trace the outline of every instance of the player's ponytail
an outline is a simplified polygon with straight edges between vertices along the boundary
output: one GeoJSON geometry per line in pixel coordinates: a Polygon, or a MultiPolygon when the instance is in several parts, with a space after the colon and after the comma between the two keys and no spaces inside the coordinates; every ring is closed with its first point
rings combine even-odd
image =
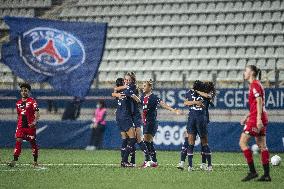
{"type": "Polygon", "coordinates": [[[258,80],[261,80],[262,75],[262,71],[258,68],[257,74],[258,80]]]}
{"type": "Polygon", "coordinates": [[[259,80],[261,80],[261,76],[262,76],[261,70],[254,65],[248,65],[248,66],[253,72],[253,76],[259,80]]]}

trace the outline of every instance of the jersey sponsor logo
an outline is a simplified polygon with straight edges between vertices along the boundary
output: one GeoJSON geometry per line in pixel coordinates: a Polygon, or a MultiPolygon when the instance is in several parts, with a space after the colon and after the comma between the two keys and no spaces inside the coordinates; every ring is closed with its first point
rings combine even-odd
{"type": "Polygon", "coordinates": [[[30,106],[31,102],[27,102],[26,104],[26,108],[28,108],[30,106]]]}
{"type": "Polygon", "coordinates": [[[20,52],[25,64],[35,71],[49,76],[52,76],[59,73],[67,73],[77,68],[84,63],[85,59],[85,52],[84,47],[81,41],[77,38],[71,34],[57,29],[46,27],[37,27],[32,29],[25,32],[22,37],[19,41],[20,52]]]}

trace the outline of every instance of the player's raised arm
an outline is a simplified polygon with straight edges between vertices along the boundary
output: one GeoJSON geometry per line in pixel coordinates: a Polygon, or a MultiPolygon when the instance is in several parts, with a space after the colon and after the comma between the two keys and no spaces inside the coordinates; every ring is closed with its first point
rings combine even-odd
{"type": "Polygon", "coordinates": [[[195,90],[199,95],[206,98],[210,98],[211,100],[212,96],[210,93],[206,93],[198,90],[195,90]]]}
{"type": "Polygon", "coordinates": [[[178,115],[180,115],[182,113],[181,110],[175,109],[170,106],[161,100],[160,102],[160,106],[170,111],[174,112],[178,115]]]}

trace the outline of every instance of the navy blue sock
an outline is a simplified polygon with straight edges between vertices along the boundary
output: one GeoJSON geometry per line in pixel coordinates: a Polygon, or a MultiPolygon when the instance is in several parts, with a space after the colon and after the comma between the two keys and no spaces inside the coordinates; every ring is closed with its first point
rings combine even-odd
{"type": "Polygon", "coordinates": [[[182,146],[180,155],[181,161],[185,161],[187,154],[187,150],[189,145],[188,142],[188,136],[187,138],[186,136],[185,141],[182,146]]]}
{"type": "Polygon", "coordinates": [[[208,162],[208,166],[212,166],[211,157],[211,151],[209,146],[207,145],[205,145],[204,148],[204,150],[207,162],[208,162]]]}
{"type": "Polygon", "coordinates": [[[131,153],[130,154],[131,158],[130,163],[135,164],[136,160],[136,146],[134,145],[131,153]]]}
{"type": "Polygon", "coordinates": [[[129,137],[128,142],[123,158],[122,162],[123,161],[124,163],[128,162],[128,159],[129,155],[133,150],[134,146],[136,142],[136,139],[134,138],[130,138],[129,137]]]}
{"type": "Polygon", "coordinates": [[[194,145],[191,145],[191,143],[188,147],[187,153],[188,157],[188,163],[191,168],[193,165],[193,160],[192,162],[193,158],[193,153],[194,145]]]}
{"type": "Polygon", "coordinates": [[[126,138],[124,139],[122,139],[121,150],[121,158],[125,157],[124,156],[124,155],[126,148],[128,139],[126,138]]]}
{"type": "Polygon", "coordinates": [[[156,151],[155,146],[154,148],[154,143],[152,142],[150,142],[150,151],[149,149],[151,156],[153,162],[157,162],[156,151]]]}
{"type": "Polygon", "coordinates": [[[138,144],[140,148],[143,152],[145,157],[145,161],[150,161],[151,159],[149,153],[149,151],[146,145],[142,140],[139,144],[138,142],[138,144]]]}
{"type": "Polygon", "coordinates": [[[204,163],[206,163],[206,157],[204,147],[205,146],[201,146],[201,151],[202,163],[206,164],[204,163]]]}
{"type": "Polygon", "coordinates": [[[151,155],[151,146],[150,142],[144,141],[145,144],[148,150],[150,157],[151,155]]]}

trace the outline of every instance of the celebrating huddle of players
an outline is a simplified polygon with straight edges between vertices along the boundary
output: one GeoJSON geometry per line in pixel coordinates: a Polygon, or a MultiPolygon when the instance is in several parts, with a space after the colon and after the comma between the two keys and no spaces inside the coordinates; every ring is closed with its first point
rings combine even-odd
{"type": "Polygon", "coordinates": [[[135,144],[137,143],[143,152],[145,156],[145,160],[142,167],[156,167],[158,166],[155,147],[153,141],[153,139],[156,133],[158,128],[157,117],[157,106],[159,105],[166,109],[174,112],[177,114],[181,114],[181,111],[172,108],[155,95],[152,93],[153,85],[152,80],[146,81],[143,85],[143,95],[139,98],[139,92],[136,83],[136,79],[135,74],[132,72],[126,74],[124,78],[118,78],[116,81],[116,86],[114,89],[114,93],[112,93],[112,96],[117,98],[117,103],[116,117],[117,125],[121,132],[122,141],[121,150],[121,167],[136,167],[135,158],[135,144]],[[141,105],[143,110],[142,117],[139,109],[139,105],[141,105]],[[143,121],[143,139],[142,137],[141,127],[143,121]],[[129,156],[131,156],[131,162],[128,161],[129,156]]]}
{"type": "MultiPolygon", "coordinates": [[[[153,81],[150,80],[143,83],[143,89],[141,97],[139,97],[139,91],[137,87],[135,74],[132,72],[126,74],[124,78],[118,78],[112,96],[117,98],[118,107],[117,105],[116,118],[117,124],[121,132],[122,141],[121,150],[121,167],[133,167],[136,165],[135,160],[135,144],[137,143],[145,156],[145,160],[142,167],[158,167],[155,146],[154,148],[153,139],[158,129],[157,118],[157,109],[158,105],[166,109],[175,112],[178,116],[182,112],[179,110],[173,109],[152,93],[153,87],[153,81]],[[142,107],[142,122],[139,108],[139,103],[142,107]],[[140,126],[143,124],[143,139],[140,126]],[[128,160],[129,156],[131,156],[130,163],[128,160]]],[[[195,81],[193,88],[187,92],[184,104],[189,107],[189,116],[187,130],[188,136],[186,139],[181,152],[181,161],[178,166],[179,169],[183,169],[186,155],[188,155],[189,166],[188,169],[189,171],[193,170],[192,162],[194,145],[197,134],[201,137],[203,162],[202,169],[212,171],[211,152],[208,144],[207,129],[207,125],[209,122],[209,117],[208,108],[215,94],[214,84],[211,82],[204,83],[200,81],[195,81]],[[207,159],[208,166],[205,165],[207,159]]]]}

